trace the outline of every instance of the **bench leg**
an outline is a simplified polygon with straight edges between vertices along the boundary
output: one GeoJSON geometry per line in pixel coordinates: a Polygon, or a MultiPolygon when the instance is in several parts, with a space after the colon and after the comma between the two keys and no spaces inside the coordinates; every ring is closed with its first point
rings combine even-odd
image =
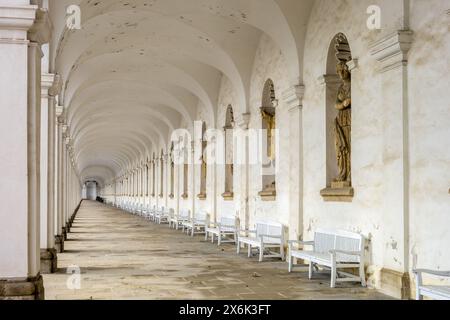
{"type": "Polygon", "coordinates": [[[365,273],[364,264],[362,263],[360,263],[360,273],[361,283],[363,287],[366,287],[367,286],[365,273]]]}
{"type": "Polygon", "coordinates": [[[294,264],[294,257],[290,255],[289,254],[288,261],[288,271],[290,274],[293,270],[294,264]]]}
{"type": "Polygon", "coordinates": [[[281,257],[282,261],[285,261],[286,259],[285,251],[284,249],[284,245],[282,244],[280,245],[280,249],[281,257]]]}
{"type": "Polygon", "coordinates": [[[332,259],[331,276],[331,288],[335,288],[336,286],[337,272],[336,261],[334,256],[332,259]]]}
{"type": "Polygon", "coordinates": [[[218,246],[221,246],[222,238],[222,236],[220,232],[219,231],[218,240],[218,246]]]}
{"type": "Polygon", "coordinates": [[[312,280],[314,271],[314,264],[315,263],[311,262],[309,264],[309,279],[312,280]]]}
{"type": "Polygon", "coordinates": [[[251,258],[252,256],[252,246],[250,245],[248,245],[248,258],[251,258]]]}
{"type": "Polygon", "coordinates": [[[240,252],[240,243],[241,242],[237,241],[237,253],[239,256],[240,252]]]}

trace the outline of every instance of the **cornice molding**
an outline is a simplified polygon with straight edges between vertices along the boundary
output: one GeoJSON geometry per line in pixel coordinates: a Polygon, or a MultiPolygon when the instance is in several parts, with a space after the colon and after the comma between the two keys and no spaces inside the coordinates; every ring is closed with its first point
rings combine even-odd
{"type": "Polygon", "coordinates": [[[408,62],[408,53],[411,47],[413,40],[413,32],[408,30],[399,30],[373,43],[370,47],[370,52],[373,57],[381,64],[380,68],[380,72],[386,72],[397,68],[402,66],[406,66],[408,62]]]}
{"type": "Polygon", "coordinates": [[[37,5],[15,6],[10,6],[0,5],[0,38],[3,42],[7,41],[8,42],[12,41],[12,43],[26,43],[28,38],[27,37],[27,33],[34,24],[38,7],[37,5]]]}

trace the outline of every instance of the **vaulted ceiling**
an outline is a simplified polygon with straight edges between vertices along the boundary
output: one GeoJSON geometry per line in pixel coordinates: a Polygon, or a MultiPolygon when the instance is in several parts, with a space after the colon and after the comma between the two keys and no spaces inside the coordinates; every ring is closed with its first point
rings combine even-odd
{"type": "Polygon", "coordinates": [[[50,0],[50,12],[54,27],[51,49],[50,70],[60,75],[65,82],[59,100],[65,108],[71,137],[74,141],[75,159],[84,180],[95,178],[102,183],[110,181],[168,144],[172,131],[184,125],[192,125],[200,108],[210,126],[215,126],[218,98],[222,77],[228,77],[238,98],[239,106],[235,106],[238,117],[247,111],[250,83],[256,51],[262,34],[270,36],[284,55],[289,66],[292,85],[301,82],[304,39],[309,15],[314,0],[50,0]],[[66,25],[66,8],[74,3],[81,8],[81,30],[67,30],[66,25]]]}

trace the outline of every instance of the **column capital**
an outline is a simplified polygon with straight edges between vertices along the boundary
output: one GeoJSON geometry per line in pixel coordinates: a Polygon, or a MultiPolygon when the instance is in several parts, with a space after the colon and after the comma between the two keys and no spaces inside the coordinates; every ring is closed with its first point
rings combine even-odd
{"type": "Polygon", "coordinates": [[[0,42],[23,43],[28,42],[27,34],[28,30],[32,27],[36,17],[36,12],[38,9],[38,5],[10,6],[0,5],[0,42]]]}
{"type": "Polygon", "coordinates": [[[289,109],[290,110],[293,108],[302,108],[303,104],[303,100],[305,91],[305,87],[302,85],[298,85],[291,87],[283,92],[282,96],[283,100],[289,109]]]}
{"type": "Polygon", "coordinates": [[[58,95],[62,88],[62,84],[60,76],[56,74],[43,73],[41,76],[41,92],[42,98],[54,97],[58,95]]]}
{"type": "Polygon", "coordinates": [[[327,74],[323,75],[318,78],[318,82],[322,85],[337,85],[342,83],[342,81],[338,75],[336,74],[327,74]]]}
{"type": "Polygon", "coordinates": [[[33,42],[37,43],[40,45],[50,42],[52,30],[52,25],[49,17],[48,10],[40,8],[36,12],[36,18],[32,26],[28,32],[28,39],[33,42]]]}
{"type": "Polygon", "coordinates": [[[373,43],[370,47],[370,51],[372,56],[381,64],[380,71],[385,72],[402,66],[406,66],[408,61],[408,57],[407,56],[412,44],[413,38],[413,32],[408,30],[399,30],[373,43]]]}
{"type": "Polygon", "coordinates": [[[240,128],[244,130],[248,130],[249,128],[251,116],[251,113],[243,113],[238,119],[237,124],[240,128]]]}

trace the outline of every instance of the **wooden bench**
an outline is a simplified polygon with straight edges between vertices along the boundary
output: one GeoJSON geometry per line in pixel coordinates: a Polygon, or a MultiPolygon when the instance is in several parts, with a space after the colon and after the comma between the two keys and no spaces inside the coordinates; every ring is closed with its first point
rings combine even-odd
{"type": "Polygon", "coordinates": [[[204,211],[202,210],[197,212],[194,216],[187,221],[185,221],[182,225],[185,232],[193,237],[197,234],[205,234],[206,226],[209,225],[209,215],[204,211]]]}
{"type": "Polygon", "coordinates": [[[181,228],[183,224],[184,223],[190,219],[190,210],[185,209],[181,209],[178,214],[174,214],[169,220],[169,226],[174,229],[179,230],[180,226],[181,228]]]}
{"type": "Polygon", "coordinates": [[[256,225],[256,230],[240,230],[237,242],[237,253],[240,254],[241,246],[243,244],[248,246],[248,257],[251,258],[253,248],[259,248],[259,261],[262,262],[265,257],[270,258],[278,258],[285,259],[285,252],[284,250],[285,240],[284,236],[285,232],[285,228],[281,223],[266,221],[257,221],[255,227],[256,225]],[[279,249],[279,253],[271,250],[275,248],[279,249]],[[242,237],[241,232],[246,235],[242,237]]]}
{"type": "Polygon", "coordinates": [[[335,288],[337,282],[361,282],[362,286],[366,287],[365,268],[365,240],[363,236],[356,233],[338,230],[333,230],[319,229],[315,232],[314,241],[307,242],[299,241],[289,241],[289,253],[288,257],[289,267],[289,272],[292,272],[294,265],[294,258],[309,261],[309,279],[312,279],[314,271],[319,265],[331,270],[331,287],[335,288]],[[338,270],[351,268],[359,268],[359,276],[344,272],[338,270]],[[312,251],[299,250],[294,247],[295,244],[312,247],[312,251]]]}
{"type": "Polygon", "coordinates": [[[219,223],[210,225],[206,227],[205,234],[205,239],[207,242],[210,235],[213,244],[217,236],[219,247],[223,243],[236,243],[239,229],[240,229],[240,225],[239,218],[235,217],[227,217],[225,216],[221,218],[219,223]]]}
{"type": "Polygon", "coordinates": [[[445,278],[450,278],[450,271],[439,271],[420,269],[418,269],[413,271],[416,277],[416,300],[424,300],[424,296],[436,300],[450,300],[450,286],[438,285],[423,285],[423,274],[426,274],[438,277],[445,278]]]}

